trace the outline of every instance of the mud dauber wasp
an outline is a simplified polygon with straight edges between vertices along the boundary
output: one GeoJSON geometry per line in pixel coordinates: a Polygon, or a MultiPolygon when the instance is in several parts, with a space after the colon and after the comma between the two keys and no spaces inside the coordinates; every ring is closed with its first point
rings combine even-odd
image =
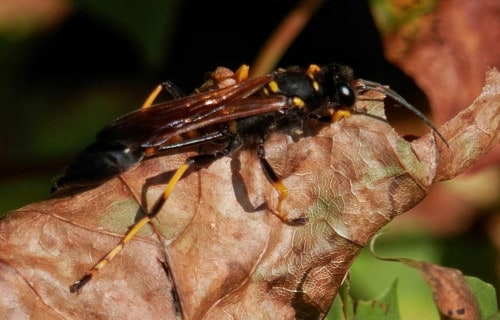
{"type": "Polygon", "coordinates": [[[149,211],[132,226],[119,243],[86,274],[69,288],[71,292],[80,292],[82,288],[93,276],[116,256],[144,225],[155,218],[178,182],[189,168],[205,166],[224,156],[230,156],[243,147],[255,147],[263,172],[279,195],[277,206],[273,213],[286,224],[301,225],[307,222],[307,217],[289,219],[281,208],[281,204],[288,196],[288,191],[265,157],[264,142],[270,132],[281,132],[300,137],[310,124],[330,123],[351,115],[358,94],[371,90],[382,92],[421,118],[447,146],[446,141],[433,124],[421,113],[394,91],[375,82],[356,79],[351,68],[336,63],[324,66],[311,65],[307,68],[295,67],[280,69],[266,75],[248,79],[248,66],[242,66],[228,79],[234,82],[229,84],[220,79],[215,81],[219,88],[203,88],[198,92],[184,97],[172,83],[166,82],[156,88],[140,109],[117,119],[98,133],[95,141],[68,166],[63,176],[59,178],[52,192],[62,191],[76,187],[86,187],[98,185],[131,169],[145,159],[168,151],[175,152],[182,148],[204,145],[210,142],[220,143],[224,146],[218,150],[189,157],[174,173],[161,196],[149,211]],[[173,96],[174,100],[157,104],[152,104],[160,92],[166,90],[173,96]]]}

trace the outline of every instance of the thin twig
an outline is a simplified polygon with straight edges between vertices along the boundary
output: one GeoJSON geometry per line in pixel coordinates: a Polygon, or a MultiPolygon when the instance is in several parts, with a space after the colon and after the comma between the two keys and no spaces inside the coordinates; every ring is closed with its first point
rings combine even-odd
{"type": "Polygon", "coordinates": [[[292,42],[296,39],[298,35],[304,28],[314,14],[324,1],[325,0],[302,0],[296,7],[292,9],[288,15],[275,30],[273,34],[269,37],[266,43],[263,47],[255,60],[251,69],[251,77],[259,76],[267,73],[275,67],[292,42]]]}

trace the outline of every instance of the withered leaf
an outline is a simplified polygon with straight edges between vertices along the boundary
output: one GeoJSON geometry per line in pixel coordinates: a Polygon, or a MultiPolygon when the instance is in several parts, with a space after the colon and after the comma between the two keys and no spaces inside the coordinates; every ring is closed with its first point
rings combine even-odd
{"type": "MultiPolygon", "coordinates": [[[[221,159],[206,168],[190,172],[178,185],[151,228],[147,227],[77,295],[69,293],[68,287],[114,246],[141,211],[130,189],[140,200],[144,196],[149,207],[160,194],[171,172],[183,162],[188,154],[176,154],[149,160],[121,177],[89,191],[33,204],[12,212],[0,224],[1,284],[0,309],[5,318],[57,319],[78,318],[106,319],[111,318],[181,319],[180,305],[184,319],[267,318],[271,319],[322,318],[327,312],[339,287],[355,257],[371,237],[396,216],[408,210],[424,197],[434,181],[451,178],[497,144],[499,139],[500,75],[492,69],[484,92],[473,105],[440,130],[450,143],[450,149],[430,135],[410,143],[399,137],[388,123],[359,113],[326,127],[317,134],[294,142],[286,135],[273,135],[265,144],[267,157],[290,191],[290,197],[283,203],[285,212],[291,217],[307,216],[310,222],[300,227],[287,226],[269,212],[277,203],[277,193],[264,177],[254,151],[246,150],[234,157],[221,159]],[[173,298],[173,282],[178,296],[173,298]]],[[[369,113],[381,115],[382,103],[362,101],[369,113]]]]}
{"type": "Polygon", "coordinates": [[[459,270],[447,268],[429,263],[423,262],[411,262],[410,264],[419,270],[423,274],[424,278],[431,287],[438,310],[443,315],[453,319],[479,319],[480,315],[477,303],[465,278],[459,270]]]}
{"type": "Polygon", "coordinates": [[[499,68],[500,64],[500,44],[496,40],[500,35],[500,3],[495,0],[486,0],[478,2],[459,0],[450,0],[431,3],[415,2],[411,4],[394,2],[389,4],[390,7],[375,5],[373,11],[382,36],[386,57],[413,78],[426,94],[429,99],[438,123],[448,120],[471,103],[480,92],[484,81],[484,73],[490,66],[499,68]],[[395,25],[394,20],[400,20],[395,25]]]}
{"type": "MultiPolygon", "coordinates": [[[[484,72],[491,67],[500,68],[500,42],[496,40],[500,38],[500,2],[495,0],[474,1],[456,0],[431,2],[389,2],[373,3],[372,9],[383,40],[385,56],[413,79],[426,94],[436,122],[440,124],[451,119],[473,101],[479,94],[484,83],[484,72]]],[[[500,148],[497,147],[478,162],[470,170],[498,164],[500,160],[500,148]]]]}
{"type": "Polygon", "coordinates": [[[472,320],[481,318],[478,304],[472,290],[462,272],[456,269],[448,268],[423,261],[417,261],[412,259],[402,258],[388,258],[379,256],[375,253],[373,248],[375,237],[371,243],[371,251],[378,259],[388,261],[396,261],[418,270],[431,289],[438,310],[442,317],[446,319],[468,319],[472,320]]]}

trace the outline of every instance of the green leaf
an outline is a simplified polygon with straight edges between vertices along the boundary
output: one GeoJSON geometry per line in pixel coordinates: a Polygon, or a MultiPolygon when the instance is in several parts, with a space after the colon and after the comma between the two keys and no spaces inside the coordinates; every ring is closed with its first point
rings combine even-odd
{"type": "Polygon", "coordinates": [[[496,319],[500,319],[500,314],[497,313],[498,311],[497,298],[495,289],[492,285],[474,277],[466,277],[467,282],[470,286],[478,304],[482,319],[496,319]],[[494,316],[493,318],[489,316],[494,316]],[[496,314],[496,318],[494,315],[496,314]]]}
{"type": "Polygon", "coordinates": [[[343,303],[341,298],[338,294],[330,309],[326,318],[326,320],[341,319],[347,319],[344,315],[343,308],[343,303]]]}
{"type": "Polygon", "coordinates": [[[385,0],[370,0],[369,2],[371,10],[378,28],[382,34],[391,34],[397,30],[409,25],[418,25],[424,18],[433,12],[438,4],[438,1],[434,0],[413,1],[411,4],[385,0]]]}
{"type": "Polygon", "coordinates": [[[492,315],[487,317],[486,320],[500,320],[500,312],[498,312],[492,315]]]}
{"type": "Polygon", "coordinates": [[[327,320],[344,319],[348,320],[349,319],[354,319],[354,307],[353,300],[349,293],[350,287],[350,282],[348,277],[343,283],[339,290],[339,291],[326,318],[327,320]]]}
{"type": "Polygon", "coordinates": [[[397,278],[388,290],[379,296],[374,299],[367,301],[359,301],[358,306],[356,312],[356,319],[362,320],[379,319],[393,320],[400,319],[397,297],[397,278]]]}

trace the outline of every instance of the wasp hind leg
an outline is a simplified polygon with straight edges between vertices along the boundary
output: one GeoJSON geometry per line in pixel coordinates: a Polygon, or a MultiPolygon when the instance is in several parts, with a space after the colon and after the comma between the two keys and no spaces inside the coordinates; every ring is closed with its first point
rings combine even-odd
{"type": "Polygon", "coordinates": [[[184,95],[180,89],[173,83],[170,81],[166,81],[161,83],[149,94],[149,95],[144,102],[141,107],[141,109],[147,108],[152,106],[154,102],[157,98],[162,92],[167,92],[172,98],[174,100],[184,97],[184,95]]]}
{"type": "Polygon", "coordinates": [[[263,171],[266,177],[270,182],[278,193],[279,194],[277,207],[272,211],[280,220],[289,225],[296,226],[300,225],[304,225],[308,221],[308,217],[302,217],[293,219],[289,219],[283,211],[282,208],[282,203],[288,196],[288,191],[287,187],[283,184],[281,180],[275,172],[265,157],[265,150],[263,144],[265,139],[259,139],[257,146],[257,154],[263,171]]]}
{"type": "Polygon", "coordinates": [[[237,83],[240,83],[244,81],[248,80],[249,76],[249,66],[247,65],[241,65],[234,73],[234,77],[237,83]]]}
{"type": "Polygon", "coordinates": [[[120,241],[107,255],[102,258],[80,279],[70,286],[70,292],[75,293],[80,293],[83,287],[103,268],[119,253],[123,250],[125,246],[142,228],[146,224],[156,217],[168,199],[170,195],[179,181],[188,169],[194,166],[199,167],[207,165],[218,159],[235,151],[241,146],[240,140],[235,136],[224,149],[208,154],[203,154],[197,155],[187,158],[183,165],[178,168],[170,179],[162,195],[157,200],[150,211],[134,223],[120,241]]]}

